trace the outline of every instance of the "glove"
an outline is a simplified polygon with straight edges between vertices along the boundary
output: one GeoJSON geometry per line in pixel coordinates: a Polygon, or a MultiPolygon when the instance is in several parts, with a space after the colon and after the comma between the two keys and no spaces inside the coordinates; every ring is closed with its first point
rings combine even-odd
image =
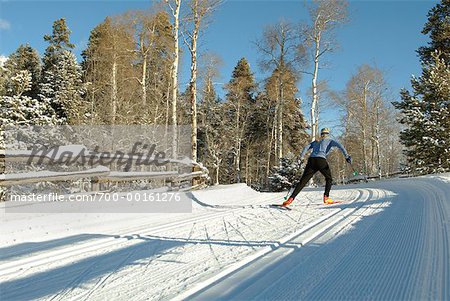
{"type": "Polygon", "coordinates": [[[348,156],[346,159],[347,163],[352,164],[352,160],[351,156],[348,156]]]}

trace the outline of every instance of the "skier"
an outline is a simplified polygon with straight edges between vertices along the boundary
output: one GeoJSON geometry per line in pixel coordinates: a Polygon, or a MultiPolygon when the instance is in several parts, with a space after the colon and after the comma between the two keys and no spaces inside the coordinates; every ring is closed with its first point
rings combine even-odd
{"type": "Polygon", "coordinates": [[[326,180],[325,191],[323,201],[326,204],[333,204],[333,200],[329,198],[329,194],[332,184],[332,178],[330,169],[326,158],[330,152],[332,147],[338,147],[342,152],[348,163],[351,164],[352,160],[351,156],[347,153],[346,149],[339,143],[329,137],[330,130],[324,127],[321,131],[321,136],[320,140],[316,140],[307,145],[303,150],[299,159],[303,162],[305,154],[309,149],[313,149],[313,150],[309,158],[303,174],[300,180],[287,200],[281,205],[284,207],[290,205],[298,194],[317,171],[320,171],[324,175],[326,180]]]}

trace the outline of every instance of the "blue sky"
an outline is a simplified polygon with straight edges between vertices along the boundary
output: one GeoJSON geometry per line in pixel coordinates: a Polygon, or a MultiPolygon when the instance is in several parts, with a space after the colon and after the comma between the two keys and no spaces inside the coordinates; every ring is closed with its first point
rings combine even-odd
{"type": "MultiPolygon", "coordinates": [[[[394,98],[398,98],[398,90],[403,87],[410,88],[409,79],[412,74],[420,75],[420,64],[415,52],[418,47],[427,43],[428,39],[420,33],[425,22],[427,13],[437,2],[433,1],[360,1],[349,1],[350,22],[338,31],[339,50],[328,56],[329,67],[320,71],[319,80],[328,80],[331,88],[337,90],[343,90],[346,83],[361,64],[372,64],[385,71],[386,77],[391,86],[394,98]]],[[[0,54],[7,56],[21,44],[28,43],[42,54],[47,46],[42,37],[50,33],[53,21],[64,16],[72,32],[71,41],[77,45],[75,51],[78,56],[86,46],[90,31],[107,16],[119,14],[128,10],[146,8],[152,5],[150,1],[133,0],[123,1],[42,1],[0,0],[0,54]]],[[[265,25],[277,22],[282,19],[294,22],[307,21],[307,16],[303,1],[233,1],[224,2],[214,15],[212,24],[205,31],[200,44],[204,51],[210,51],[220,55],[224,62],[221,72],[222,76],[219,82],[228,82],[235,64],[242,57],[247,57],[257,80],[263,80],[265,75],[258,68],[259,55],[252,42],[262,34],[265,25]]],[[[332,127],[338,124],[339,113],[335,107],[323,108],[321,125],[332,127]]],[[[309,76],[305,76],[299,84],[299,95],[304,102],[302,107],[307,116],[309,101],[306,93],[309,89],[310,81],[309,76]]],[[[187,82],[189,74],[188,57],[182,59],[181,83],[187,82]]]]}

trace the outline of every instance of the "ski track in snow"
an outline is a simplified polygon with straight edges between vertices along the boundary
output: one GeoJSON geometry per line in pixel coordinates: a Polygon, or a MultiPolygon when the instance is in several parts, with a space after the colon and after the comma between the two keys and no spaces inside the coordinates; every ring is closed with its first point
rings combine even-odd
{"type": "Polygon", "coordinates": [[[264,207],[269,204],[281,201],[285,193],[257,193],[242,185],[224,186],[194,193],[193,214],[130,215],[126,217],[98,217],[84,226],[84,215],[65,223],[60,227],[72,227],[69,236],[62,230],[49,237],[40,237],[45,229],[58,229],[57,225],[50,226],[55,216],[39,214],[1,220],[0,227],[9,231],[1,235],[18,236],[19,243],[13,244],[7,236],[0,245],[0,300],[154,300],[187,299],[210,300],[214,299],[255,300],[415,300],[419,299],[450,300],[450,199],[450,175],[383,181],[364,184],[335,187],[331,196],[346,202],[328,206],[321,204],[322,189],[309,189],[298,196],[292,211],[264,207]],[[14,229],[21,225],[27,229],[14,229]]]}
{"type": "MultiPolygon", "coordinates": [[[[374,195],[368,198],[364,205],[340,223],[318,235],[313,241],[301,248],[292,252],[287,256],[279,251],[280,256],[266,256],[251,264],[246,266],[219,282],[207,287],[193,296],[195,300],[205,300],[213,298],[217,300],[393,300],[450,300],[449,231],[450,205],[449,201],[450,186],[425,178],[369,184],[374,188],[382,186],[382,190],[369,188],[374,195]]],[[[290,243],[294,244],[299,241],[294,238],[290,243]]]]}

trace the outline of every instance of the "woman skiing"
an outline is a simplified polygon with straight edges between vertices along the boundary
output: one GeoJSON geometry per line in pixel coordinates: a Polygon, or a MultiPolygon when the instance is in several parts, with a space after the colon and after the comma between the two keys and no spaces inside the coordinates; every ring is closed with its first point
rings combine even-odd
{"type": "Polygon", "coordinates": [[[333,200],[329,198],[329,194],[332,184],[332,178],[330,169],[326,158],[330,152],[332,147],[338,147],[342,152],[348,163],[352,164],[352,158],[348,154],[345,148],[339,143],[329,137],[330,131],[327,127],[321,130],[321,136],[320,140],[313,141],[304,148],[299,159],[302,161],[306,153],[309,149],[313,149],[313,150],[309,158],[303,174],[300,180],[287,200],[281,205],[284,207],[290,205],[298,194],[317,171],[320,171],[324,176],[326,181],[325,190],[323,201],[326,204],[332,204],[333,200]]]}

